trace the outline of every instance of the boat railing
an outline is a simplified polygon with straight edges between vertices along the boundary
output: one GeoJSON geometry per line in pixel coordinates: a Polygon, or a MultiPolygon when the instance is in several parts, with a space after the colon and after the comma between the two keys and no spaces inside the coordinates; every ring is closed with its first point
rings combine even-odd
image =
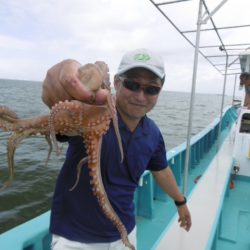
{"type": "MultiPolygon", "coordinates": [[[[153,219],[154,209],[154,200],[167,201],[168,197],[161,189],[155,181],[150,171],[145,171],[142,177],[141,176],[140,184],[135,194],[135,198],[136,216],[142,216],[149,219],[153,219]]],[[[218,117],[211,123],[199,133],[192,137],[191,141],[190,160],[189,164],[189,168],[195,168],[200,161],[204,158],[207,153],[213,148],[215,154],[216,148],[216,144],[218,141],[219,132],[218,134],[220,118],[218,117]]],[[[167,152],[168,162],[175,177],[178,185],[180,188],[183,184],[183,175],[185,162],[186,146],[186,142],[183,143],[167,152]]],[[[233,123],[237,117],[237,113],[235,108],[230,106],[225,108],[223,112],[223,116],[221,128],[222,132],[225,129],[230,128],[233,123]]]]}
{"type": "MultiPolygon", "coordinates": [[[[188,242],[192,247],[183,248],[183,245],[178,248],[168,248],[171,249],[211,249],[216,231],[215,226],[218,222],[222,205],[226,191],[229,186],[229,181],[231,169],[232,154],[227,154],[227,158],[219,161],[216,159],[221,156],[221,150],[224,151],[224,140],[230,131],[232,124],[237,120],[237,109],[233,107],[226,107],[223,112],[221,127],[219,124],[221,119],[217,118],[198,134],[192,137],[191,141],[190,160],[190,173],[200,167],[206,166],[202,173],[202,180],[198,182],[200,186],[196,186],[196,182],[192,179],[188,186],[188,198],[189,206],[193,212],[195,228],[192,230],[196,233],[184,235],[179,228],[177,215],[172,218],[166,226],[162,233],[158,237],[152,249],[165,249],[171,245],[170,241],[188,242]],[[213,189],[217,192],[214,196],[215,202],[209,213],[210,216],[208,220],[204,219],[201,223],[201,211],[199,211],[200,206],[207,206],[206,196],[210,202],[210,197],[214,194],[213,189]],[[199,241],[197,237],[201,228],[197,227],[197,223],[206,229],[207,235],[199,241]],[[218,161],[222,166],[223,171],[218,170],[218,161]],[[222,130],[219,136],[219,126],[222,130]],[[205,164],[201,164],[204,157],[205,164]],[[161,248],[161,241],[167,242],[162,244],[161,248]],[[207,196],[205,195],[210,192],[210,196],[207,196]],[[219,150],[217,143],[220,143],[219,150]],[[215,175],[219,173],[219,178],[215,175]],[[212,181],[209,179],[212,175],[212,181]],[[164,239],[167,234],[167,240],[164,239]],[[195,246],[199,248],[191,248],[195,246]],[[218,186],[216,183],[218,180],[218,186]]],[[[168,197],[155,182],[153,177],[149,171],[145,171],[141,181],[141,186],[138,188],[135,200],[137,216],[142,216],[150,220],[156,217],[154,206],[155,201],[171,202],[168,197]]],[[[178,184],[181,188],[183,182],[183,178],[186,148],[186,142],[167,152],[169,164],[176,178],[178,184]]]]}
{"type": "Polygon", "coordinates": [[[0,246],[1,250],[49,250],[50,248],[51,236],[49,232],[49,225],[50,211],[45,213],[16,227],[0,235],[0,246]]]}
{"type": "MultiPolygon", "coordinates": [[[[154,245],[151,249],[163,250],[168,249],[183,250],[187,250],[191,249],[196,250],[200,249],[209,250],[218,249],[216,239],[220,234],[220,228],[221,214],[225,197],[229,189],[230,178],[233,167],[233,159],[234,137],[230,135],[232,130],[222,132],[222,134],[225,137],[219,150],[217,152],[217,146],[215,151],[216,153],[209,163],[197,185],[188,196],[188,206],[191,212],[193,225],[188,233],[181,229],[178,222],[178,215],[176,214],[168,225],[158,238],[154,245]]],[[[211,156],[206,156],[206,160],[211,156]]]]}

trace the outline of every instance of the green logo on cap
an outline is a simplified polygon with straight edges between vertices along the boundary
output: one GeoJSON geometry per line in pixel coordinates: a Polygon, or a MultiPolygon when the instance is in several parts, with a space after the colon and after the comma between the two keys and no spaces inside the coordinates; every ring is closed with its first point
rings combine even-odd
{"type": "Polygon", "coordinates": [[[141,61],[145,61],[143,62],[150,60],[151,59],[149,55],[145,53],[138,53],[140,54],[136,54],[134,57],[134,60],[141,61]]]}

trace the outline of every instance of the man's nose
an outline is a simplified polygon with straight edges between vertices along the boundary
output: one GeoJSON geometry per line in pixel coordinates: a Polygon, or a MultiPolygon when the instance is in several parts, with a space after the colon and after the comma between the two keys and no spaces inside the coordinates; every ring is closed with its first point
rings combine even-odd
{"type": "Polygon", "coordinates": [[[145,100],[146,97],[145,94],[144,90],[141,88],[135,93],[135,94],[138,100],[145,100]]]}

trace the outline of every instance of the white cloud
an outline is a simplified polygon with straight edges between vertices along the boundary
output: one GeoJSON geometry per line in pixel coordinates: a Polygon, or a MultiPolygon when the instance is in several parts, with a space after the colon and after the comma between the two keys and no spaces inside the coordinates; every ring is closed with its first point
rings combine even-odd
{"type": "MultiPolygon", "coordinates": [[[[192,78],[194,50],[173,28],[154,7],[149,0],[95,0],[91,1],[85,0],[21,0],[7,0],[1,5],[0,23],[5,24],[0,26],[0,52],[1,56],[0,73],[0,78],[9,78],[42,80],[48,68],[59,61],[68,58],[74,58],[83,63],[104,60],[109,64],[111,74],[114,74],[119,63],[120,58],[125,51],[139,47],[148,47],[158,51],[164,57],[167,74],[167,81],[164,88],[172,90],[185,91],[190,91],[192,78]]],[[[196,29],[198,1],[194,0],[166,7],[167,13],[182,29],[196,29]]],[[[197,79],[197,91],[221,93],[223,77],[205,60],[200,55],[197,79]]],[[[242,0],[236,0],[224,5],[225,11],[220,10],[214,18],[224,26],[228,21],[232,25],[236,25],[232,20],[236,20],[242,24],[249,22],[248,12],[250,4],[242,0]],[[238,13],[234,11],[235,5],[240,5],[239,1],[244,2],[246,6],[238,13]]],[[[250,33],[246,37],[246,30],[240,31],[233,36],[231,31],[221,31],[229,43],[233,38],[235,42],[249,42],[250,33]]],[[[203,32],[201,38],[201,44],[207,44],[214,39],[210,32],[203,32]]],[[[209,0],[211,10],[218,4],[218,0],[209,0]]],[[[210,49],[211,53],[215,53],[218,49],[210,49]]],[[[209,21],[206,27],[212,27],[209,21]]],[[[191,34],[193,41],[196,35],[191,34]]],[[[232,86],[228,91],[232,94],[232,86]]]]}

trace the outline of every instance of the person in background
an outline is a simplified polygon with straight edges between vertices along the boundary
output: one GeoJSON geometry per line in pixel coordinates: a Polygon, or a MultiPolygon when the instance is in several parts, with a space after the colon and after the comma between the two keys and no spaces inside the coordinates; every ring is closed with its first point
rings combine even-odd
{"type": "MultiPolygon", "coordinates": [[[[147,117],[147,113],[154,108],[164,83],[165,77],[164,63],[161,57],[148,49],[137,49],[126,53],[122,58],[117,72],[114,78],[114,82],[119,129],[122,140],[124,155],[124,159],[121,163],[119,149],[115,143],[115,131],[112,125],[103,137],[101,157],[101,169],[104,186],[111,204],[128,231],[130,242],[136,247],[136,225],[133,198],[140,178],[145,170],[150,170],[160,186],[175,202],[179,216],[180,226],[189,231],[191,227],[191,216],[186,203],[186,199],[179,190],[173,174],[167,162],[165,144],[161,133],[154,121],[147,117]]],[[[78,185],[71,193],[69,190],[75,181],[76,166],[81,159],[87,155],[81,136],[65,137],[68,142],[68,148],[65,161],[58,177],[54,194],[51,211],[50,230],[53,236],[52,243],[52,250],[66,249],[91,249],[95,250],[102,249],[127,249],[121,241],[119,233],[115,227],[105,216],[99,206],[91,189],[88,167],[83,167],[78,185]]],[[[48,70],[43,86],[43,101],[50,107],[61,99],[75,99],[87,102],[93,102],[90,92],[83,86],[78,78],[78,70],[81,64],[74,60],[65,60],[48,70]]],[[[106,100],[107,91],[102,89],[96,93],[94,103],[101,104],[106,100]]]]}
{"type": "Polygon", "coordinates": [[[241,72],[240,79],[240,85],[241,89],[243,86],[245,90],[245,95],[244,102],[243,106],[248,108],[249,110],[250,108],[250,74],[246,72],[242,73],[241,72]]]}

